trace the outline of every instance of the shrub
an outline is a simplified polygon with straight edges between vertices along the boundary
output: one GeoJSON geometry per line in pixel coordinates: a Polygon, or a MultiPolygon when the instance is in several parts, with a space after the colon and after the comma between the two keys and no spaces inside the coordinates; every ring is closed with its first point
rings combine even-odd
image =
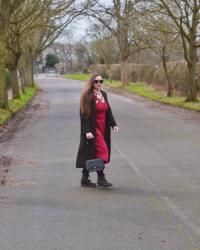
{"type": "Polygon", "coordinates": [[[47,54],[46,58],[46,62],[45,67],[54,68],[57,63],[59,63],[59,57],[58,59],[57,55],[53,54],[49,53],[51,54],[47,54]]]}
{"type": "MultiPolygon", "coordinates": [[[[126,74],[128,81],[133,82],[141,81],[148,82],[151,78],[155,70],[156,69],[152,66],[148,64],[139,64],[127,63],[127,65],[125,65],[124,74],[126,74]]],[[[111,80],[121,80],[121,72],[122,68],[121,64],[112,64],[110,67],[109,76],[111,80]]]]}
{"type": "Polygon", "coordinates": [[[110,66],[111,65],[105,64],[93,64],[89,66],[88,72],[91,74],[95,73],[99,73],[103,78],[109,78],[109,72],[108,74],[110,66]]]}
{"type": "MultiPolygon", "coordinates": [[[[187,67],[186,62],[182,61],[177,61],[175,62],[169,62],[167,63],[167,67],[170,78],[172,84],[174,89],[180,93],[181,95],[185,95],[186,90],[187,78],[187,67]]],[[[166,86],[166,79],[162,65],[161,65],[156,69],[155,73],[154,73],[150,83],[152,84],[166,86]]],[[[198,65],[197,68],[197,73],[198,79],[200,76],[200,65],[198,65]]]]}
{"type": "Polygon", "coordinates": [[[109,79],[112,80],[119,80],[120,82],[121,78],[121,64],[111,64],[110,66],[109,75],[109,79]]]}
{"type": "Polygon", "coordinates": [[[155,67],[151,65],[147,64],[134,64],[132,63],[127,65],[128,69],[129,79],[129,81],[134,82],[149,82],[152,77],[153,74],[155,70],[155,67]]]}

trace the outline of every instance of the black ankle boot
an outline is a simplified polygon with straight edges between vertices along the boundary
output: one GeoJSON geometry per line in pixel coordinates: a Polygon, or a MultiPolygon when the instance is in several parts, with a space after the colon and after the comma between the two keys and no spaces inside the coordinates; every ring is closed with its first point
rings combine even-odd
{"type": "Polygon", "coordinates": [[[104,175],[103,171],[99,171],[97,172],[98,178],[97,184],[100,186],[105,187],[110,187],[113,185],[107,181],[105,177],[105,173],[104,175]]]}
{"type": "Polygon", "coordinates": [[[91,182],[91,180],[89,178],[89,172],[87,170],[83,170],[82,172],[81,185],[85,187],[96,187],[96,184],[91,182]]]}

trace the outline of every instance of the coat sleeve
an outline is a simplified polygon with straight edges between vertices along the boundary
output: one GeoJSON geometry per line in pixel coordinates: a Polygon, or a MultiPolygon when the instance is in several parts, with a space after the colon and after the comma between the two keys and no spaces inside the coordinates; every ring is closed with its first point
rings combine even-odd
{"type": "Polygon", "coordinates": [[[107,112],[109,112],[110,126],[113,127],[117,126],[117,124],[114,117],[112,113],[112,110],[108,101],[107,95],[105,91],[104,93],[105,93],[106,100],[108,105],[109,111],[107,112]]]}
{"type": "Polygon", "coordinates": [[[111,127],[113,127],[117,126],[117,124],[112,113],[111,107],[109,105],[109,113],[110,119],[111,125],[110,123],[111,127]]]}
{"type": "Polygon", "coordinates": [[[81,108],[80,111],[80,116],[81,120],[82,132],[85,134],[91,132],[91,127],[90,120],[83,115],[81,111],[81,108]]]}

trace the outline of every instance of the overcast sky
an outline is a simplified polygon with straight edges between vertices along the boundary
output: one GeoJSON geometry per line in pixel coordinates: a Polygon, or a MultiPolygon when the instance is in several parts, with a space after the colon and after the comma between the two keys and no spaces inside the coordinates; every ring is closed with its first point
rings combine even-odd
{"type": "Polygon", "coordinates": [[[75,33],[74,34],[76,38],[76,39],[80,40],[82,37],[86,35],[86,30],[87,30],[89,26],[89,22],[88,19],[84,18],[86,19],[77,20],[76,23],[73,24],[73,28],[75,33]]]}
{"type": "Polygon", "coordinates": [[[57,42],[65,43],[66,41],[66,33],[70,34],[72,37],[71,41],[72,40],[77,41],[83,40],[81,39],[85,40],[86,32],[89,26],[89,22],[87,18],[82,19],[78,20],[78,19],[71,24],[70,25],[60,36],[56,41],[57,42]]]}

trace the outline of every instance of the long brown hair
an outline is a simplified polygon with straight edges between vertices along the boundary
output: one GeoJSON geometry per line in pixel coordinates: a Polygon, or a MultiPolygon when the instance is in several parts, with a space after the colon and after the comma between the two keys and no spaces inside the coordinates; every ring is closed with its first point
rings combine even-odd
{"type": "Polygon", "coordinates": [[[97,73],[94,73],[86,83],[82,91],[82,93],[80,99],[80,106],[82,114],[87,118],[89,118],[91,114],[91,105],[93,93],[93,86],[95,78],[101,74],[97,73]]]}

